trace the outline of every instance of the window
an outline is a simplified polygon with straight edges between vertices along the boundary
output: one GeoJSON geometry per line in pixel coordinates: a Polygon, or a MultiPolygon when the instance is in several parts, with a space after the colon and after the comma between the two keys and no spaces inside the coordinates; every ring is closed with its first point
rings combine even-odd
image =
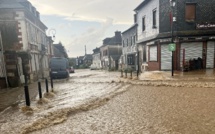
{"type": "Polygon", "coordinates": [[[133,44],[133,37],[131,35],[131,47],[133,44]]]}
{"type": "Polygon", "coordinates": [[[134,46],[136,42],[136,36],[134,36],[133,38],[134,46]]]}
{"type": "Polygon", "coordinates": [[[143,17],[142,20],[142,31],[145,31],[145,17],[143,17]]]}
{"type": "Polygon", "coordinates": [[[127,39],[127,46],[129,46],[129,39],[127,39]]]}
{"type": "Polygon", "coordinates": [[[146,45],[144,45],[143,48],[143,62],[146,62],[146,45]]]}
{"type": "Polygon", "coordinates": [[[150,56],[150,61],[157,61],[157,46],[155,44],[154,46],[150,46],[149,50],[150,56]]]}
{"type": "Polygon", "coordinates": [[[123,40],[123,41],[122,44],[123,42],[123,47],[125,47],[125,40],[123,40]]]}
{"type": "Polygon", "coordinates": [[[130,65],[134,65],[135,63],[134,59],[135,61],[135,56],[133,55],[128,55],[127,58],[127,64],[130,65]]]}
{"type": "Polygon", "coordinates": [[[196,17],[196,3],[186,3],[185,14],[185,19],[187,22],[191,22],[195,21],[196,17]]]}
{"type": "Polygon", "coordinates": [[[156,28],[156,10],[153,10],[153,24],[152,28],[156,28]]]}

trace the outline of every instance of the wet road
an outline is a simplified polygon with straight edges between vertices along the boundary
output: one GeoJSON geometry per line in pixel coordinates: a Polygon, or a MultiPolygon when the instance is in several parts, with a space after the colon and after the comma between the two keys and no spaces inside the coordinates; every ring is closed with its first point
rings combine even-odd
{"type": "Polygon", "coordinates": [[[38,97],[33,101],[30,108],[25,107],[24,102],[9,108],[0,113],[0,128],[1,134],[14,133],[26,133],[39,134],[43,133],[50,134],[56,133],[75,134],[157,134],[176,134],[180,133],[185,134],[191,134],[195,133],[204,134],[215,134],[215,85],[213,73],[197,75],[194,78],[191,73],[184,77],[178,74],[173,78],[169,77],[170,73],[159,73],[161,72],[145,73],[139,77],[142,80],[136,80],[120,78],[120,73],[110,73],[103,71],[96,71],[82,70],[70,75],[72,77],[68,80],[59,80],[55,81],[54,93],[46,94],[46,98],[39,100],[38,97]]]}

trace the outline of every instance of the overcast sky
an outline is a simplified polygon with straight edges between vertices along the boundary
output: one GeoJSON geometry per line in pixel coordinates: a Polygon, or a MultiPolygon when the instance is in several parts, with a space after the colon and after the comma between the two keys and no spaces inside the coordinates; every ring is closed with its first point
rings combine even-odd
{"type": "Polygon", "coordinates": [[[48,27],[47,34],[51,35],[55,34],[55,43],[62,42],[66,49],[69,57],[73,57],[82,56],[85,54],[84,46],[86,45],[87,49],[87,54],[92,54],[94,48],[102,46],[102,40],[107,37],[113,37],[115,32],[115,31],[119,31],[123,32],[133,24],[133,20],[134,9],[144,0],[29,0],[36,8],[40,13],[41,17],[41,21],[48,27]]]}

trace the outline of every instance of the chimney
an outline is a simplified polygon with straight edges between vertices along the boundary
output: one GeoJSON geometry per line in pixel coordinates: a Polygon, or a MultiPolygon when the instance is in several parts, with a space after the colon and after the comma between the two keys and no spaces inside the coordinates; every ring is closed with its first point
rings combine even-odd
{"type": "Polygon", "coordinates": [[[115,37],[117,37],[121,36],[121,32],[120,31],[116,31],[115,33],[115,37]]]}

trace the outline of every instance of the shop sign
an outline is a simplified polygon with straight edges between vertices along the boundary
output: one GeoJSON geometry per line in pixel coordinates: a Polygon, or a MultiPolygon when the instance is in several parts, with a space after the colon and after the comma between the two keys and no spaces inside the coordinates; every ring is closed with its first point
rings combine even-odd
{"type": "Polygon", "coordinates": [[[215,29],[215,23],[197,23],[196,25],[196,29],[200,29],[198,30],[205,29],[215,29]]]}

